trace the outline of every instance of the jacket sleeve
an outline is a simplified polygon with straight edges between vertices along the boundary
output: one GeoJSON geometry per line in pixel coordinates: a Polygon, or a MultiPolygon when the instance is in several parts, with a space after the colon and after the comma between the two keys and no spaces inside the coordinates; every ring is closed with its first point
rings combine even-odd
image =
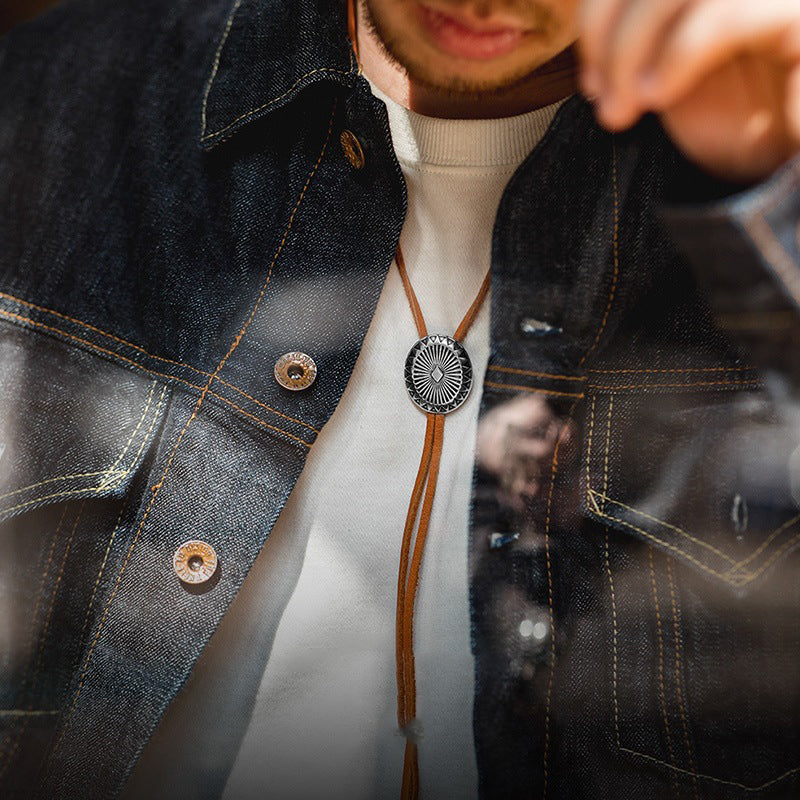
{"type": "Polygon", "coordinates": [[[761,184],[711,202],[664,206],[660,212],[661,219],[678,247],[692,265],[719,327],[740,345],[753,366],[784,376],[795,389],[800,388],[800,159],[799,155],[761,184]]]}

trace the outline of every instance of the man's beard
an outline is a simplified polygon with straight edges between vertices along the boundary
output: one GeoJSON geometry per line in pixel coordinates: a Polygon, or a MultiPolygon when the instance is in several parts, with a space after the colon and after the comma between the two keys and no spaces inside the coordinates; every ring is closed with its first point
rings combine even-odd
{"type": "MultiPolygon", "coordinates": [[[[387,57],[401,68],[416,85],[446,96],[468,97],[473,96],[502,95],[525,83],[538,69],[525,65],[489,80],[468,79],[461,76],[442,76],[429,68],[406,43],[386,29],[380,18],[373,13],[371,0],[364,0],[366,25],[387,57]]],[[[508,0],[502,7],[507,10],[521,10],[520,18],[531,22],[531,26],[544,30],[552,30],[555,21],[551,12],[545,7],[531,4],[527,1],[508,0]]],[[[478,0],[472,7],[476,14],[487,13],[497,8],[497,3],[478,0]]],[[[452,6],[464,6],[458,0],[452,6]]]]}

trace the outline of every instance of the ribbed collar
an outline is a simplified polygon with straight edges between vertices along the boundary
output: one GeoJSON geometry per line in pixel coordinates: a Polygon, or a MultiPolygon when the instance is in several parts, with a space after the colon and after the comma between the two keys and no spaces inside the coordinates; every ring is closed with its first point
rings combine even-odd
{"type": "Polygon", "coordinates": [[[520,164],[545,134],[563,100],[521,115],[495,119],[445,119],[426,116],[409,110],[390,98],[371,83],[373,93],[386,104],[395,152],[400,161],[412,164],[451,167],[485,167],[516,166],[520,164]]]}

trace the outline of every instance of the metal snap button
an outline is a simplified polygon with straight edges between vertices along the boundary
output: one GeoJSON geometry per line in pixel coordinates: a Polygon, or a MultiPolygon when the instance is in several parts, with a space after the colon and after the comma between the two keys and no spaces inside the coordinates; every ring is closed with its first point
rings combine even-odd
{"type": "Polygon", "coordinates": [[[530,317],[524,317],[519,322],[519,331],[526,337],[539,337],[563,333],[563,329],[540,320],[530,317]]]}
{"type": "Polygon", "coordinates": [[[317,367],[313,359],[307,354],[300,352],[289,352],[280,357],[275,364],[274,372],[277,382],[285,388],[294,391],[298,391],[306,389],[314,383],[317,375],[317,367]]]}
{"type": "Polygon", "coordinates": [[[189,584],[202,584],[211,579],[218,567],[218,560],[214,548],[206,542],[197,540],[190,540],[180,545],[176,550],[173,556],[173,568],[180,580],[189,584]]]}
{"type": "Polygon", "coordinates": [[[365,159],[362,147],[358,139],[352,131],[345,129],[340,136],[340,144],[347,159],[355,169],[361,169],[365,164],[365,159]]]}

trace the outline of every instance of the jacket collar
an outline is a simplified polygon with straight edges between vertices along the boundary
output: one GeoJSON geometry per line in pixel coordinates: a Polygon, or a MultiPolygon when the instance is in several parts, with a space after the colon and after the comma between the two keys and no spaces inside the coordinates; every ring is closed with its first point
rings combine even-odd
{"type": "Polygon", "coordinates": [[[204,148],[210,148],[234,135],[242,127],[289,103],[306,87],[319,81],[332,81],[352,88],[359,70],[347,34],[345,0],[236,0],[228,16],[215,53],[202,100],[200,143],[204,148]]]}

